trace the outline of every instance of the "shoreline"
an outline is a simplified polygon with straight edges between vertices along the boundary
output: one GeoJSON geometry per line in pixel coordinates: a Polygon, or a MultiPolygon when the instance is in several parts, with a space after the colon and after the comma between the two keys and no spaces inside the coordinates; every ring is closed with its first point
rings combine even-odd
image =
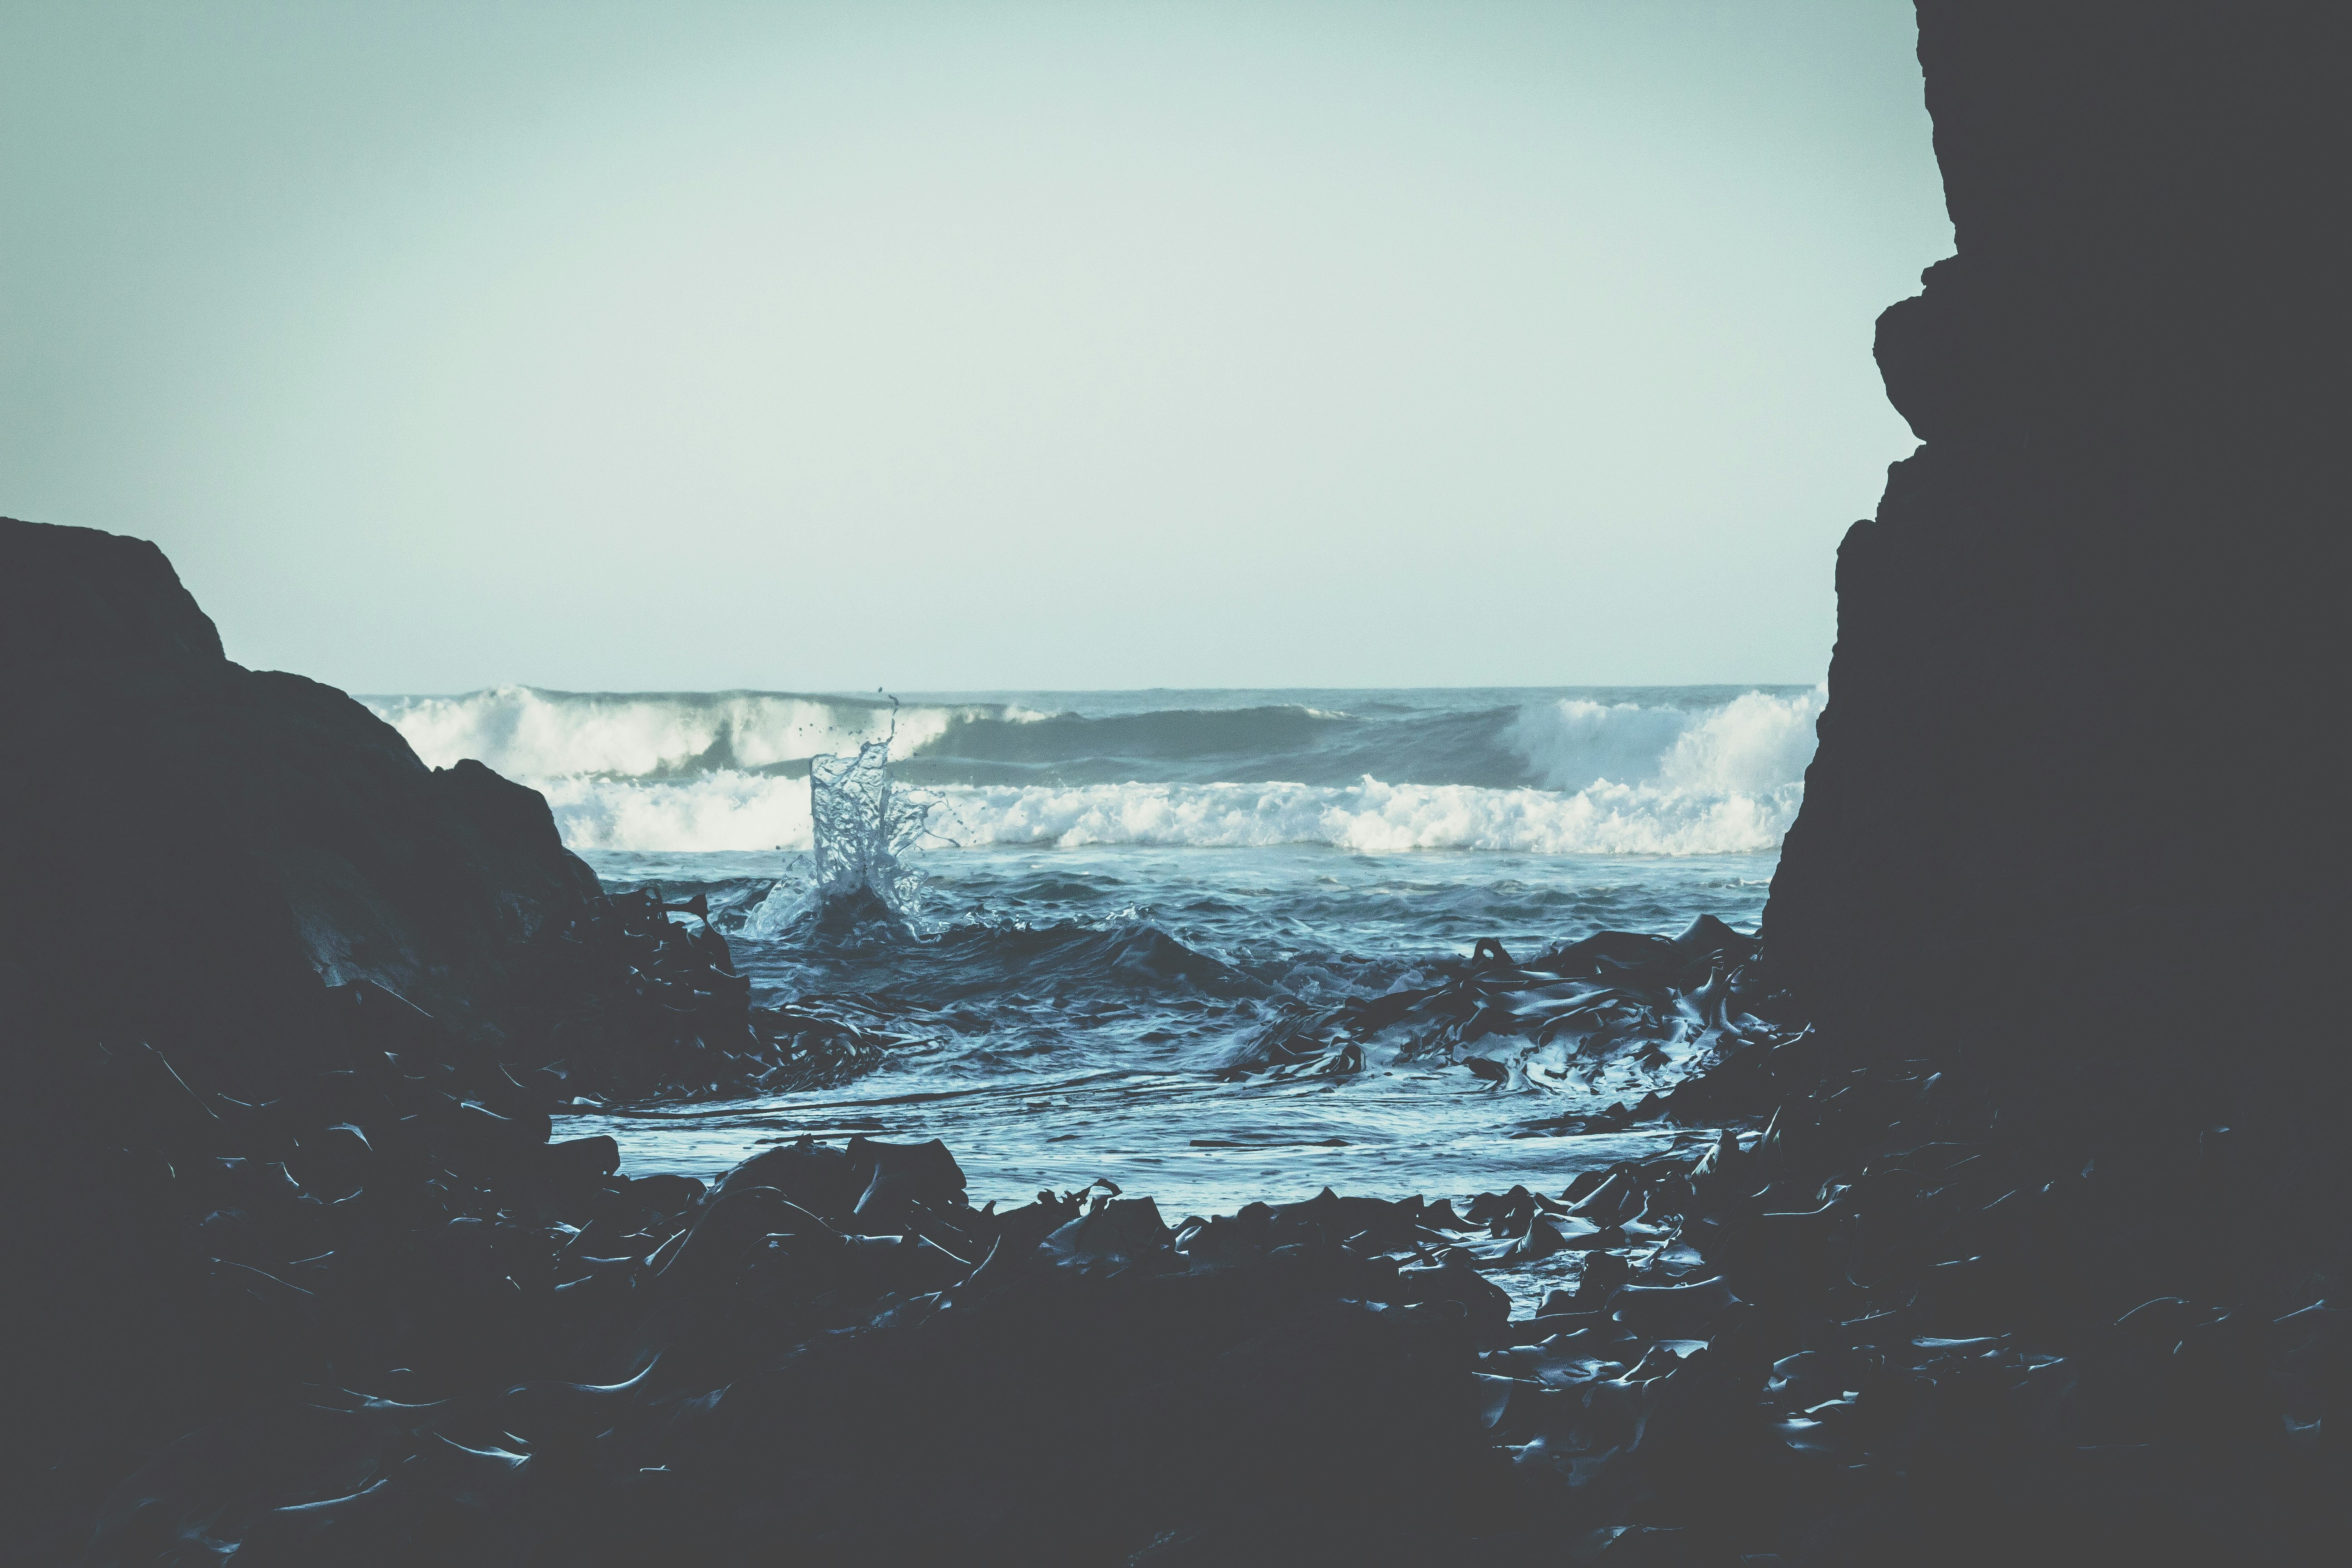
{"type": "Polygon", "coordinates": [[[2320,1416],[2347,1316],[2318,1302],[2122,1296],[2169,1279],[2099,1277],[2135,1215],[2192,1204],[2211,1173],[2148,1138],[2142,1167],[2117,1169],[2112,1139],[2067,1182],[2076,1153],[1998,1131],[2000,1100],[1938,1072],[1846,1064],[1810,1034],[1738,1053],[1653,1109],[1723,1126],[1705,1153],[1613,1163],[1552,1187],[1425,1203],[1339,1194],[1181,1218],[1106,1184],[974,1209],[952,1151],[940,1142],[780,1142],[709,1185],[680,1174],[627,1175],[609,1138],[562,1140],[494,1062],[452,1034],[360,1006],[361,1064],[264,1107],[210,1093],[143,1047],[69,1071],[45,1094],[55,1234],[123,1237],[99,1313],[60,1299],[39,1331],[55,1381],[37,1411],[69,1435],[42,1497],[11,1500],[26,1561],[153,1562],[187,1549],[267,1563],[735,1561],[791,1542],[814,1562],[1750,1562],[1773,1560],[1987,1562],[2031,1530],[2094,1559],[2130,1528],[2142,1561],[2212,1561],[2231,1538],[2288,1563],[2344,1522],[2340,1447],[2320,1416]],[[1549,1263],[1562,1286],[1517,1303],[1491,1277],[1549,1263]]]}

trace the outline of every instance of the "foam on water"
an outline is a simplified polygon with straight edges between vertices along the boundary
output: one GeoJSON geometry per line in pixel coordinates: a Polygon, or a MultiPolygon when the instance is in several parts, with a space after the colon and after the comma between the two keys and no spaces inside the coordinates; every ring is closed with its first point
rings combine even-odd
{"type": "Polygon", "coordinates": [[[1749,691],[1718,706],[1698,709],[1565,699],[1524,707],[1509,731],[1509,742],[1540,771],[1547,787],[1580,792],[1598,783],[1652,784],[1678,795],[1765,798],[1800,784],[1814,748],[1814,725],[1826,692],[1818,689],[1792,696],[1749,691]]]}
{"type": "MultiPolygon", "coordinates": [[[[900,772],[938,793],[940,831],[969,847],[1131,845],[1243,847],[1313,843],[1360,851],[1465,850],[1570,855],[1706,855],[1772,850],[1795,816],[1822,698],[1819,689],[1675,689],[1647,693],[1360,693],[1352,706],[1324,693],[1244,693],[1230,705],[1154,706],[1155,694],[1048,694],[1089,704],[1052,713],[1034,700],[916,701],[905,709],[893,754],[900,772]]],[[[813,844],[805,774],[811,756],[853,752],[888,731],[890,709],[869,700],[750,693],[601,697],[511,688],[459,698],[375,699],[375,707],[436,765],[472,754],[542,789],[572,847],[616,851],[808,849],[813,844]]]]}
{"type": "MultiPolygon", "coordinates": [[[[1243,847],[1312,843],[1371,853],[1444,849],[1503,850],[1544,854],[1682,855],[1753,852],[1775,848],[1794,816],[1802,786],[1790,782],[1756,793],[1718,793],[1601,781],[1572,794],[1461,786],[1391,785],[1370,779],[1343,788],[1291,784],[1132,784],[940,789],[942,829],[965,846],[1063,847],[1118,844],[1243,847]]],[[[651,850],[809,849],[813,844],[806,783],[727,771],[672,784],[576,778],[541,782],[567,842],[578,848],[651,850]]]]}

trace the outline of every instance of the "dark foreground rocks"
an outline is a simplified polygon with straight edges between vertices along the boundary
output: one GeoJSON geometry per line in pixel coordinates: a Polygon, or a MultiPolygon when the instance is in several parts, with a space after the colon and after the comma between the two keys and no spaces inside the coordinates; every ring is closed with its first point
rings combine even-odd
{"type": "Polygon", "coordinates": [[[589,867],[562,847],[544,798],[473,762],[430,769],[394,730],[342,692],[295,675],[249,670],[225,658],[216,630],[152,542],[0,518],[0,810],[9,824],[0,864],[0,1040],[16,1058],[74,1039],[144,1040],[206,1085],[248,1099],[273,1099],[360,1059],[342,996],[354,984],[397,996],[489,1052],[513,1075],[557,1099],[712,1095],[826,1082],[871,1064],[877,1048],[857,1019],[755,1009],[719,936],[687,909],[665,910],[657,890],[607,900],[589,867]]]}
{"type": "Polygon", "coordinates": [[[248,670],[226,659],[216,631],[152,543],[91,531],[0,519],[0,804],[13,825],[0,866],[0,952],[12,1013],[59,1025],[54,1034],[150,1040],[227,1092],[265,1095],[341,1060],[346,1047],[330,986],[366,979],[466,1029],[495,1030],[515,985],[524,944],[545,926],[579,912],[599,889],[588,868],[562,848],[542,799],[476,763],[428,769],[393,729],[338,690],[291,674],[248,670]]]}
{"type": "Polygon", "coordinates": [[[2094,1137],[2095,1153],[2005,1128],[1993,1104],[1926,1069],[1846,1069],[1811,1035],[1740,1056],[1675,1099],[1689,1111],[1777,1100],[1766,1126],[1728,1126],[1706,1157],[1630,1163],[1460,1204],[1337,1196],[1169,1224],[1150,1201],[1102,1187],[977,1210],[941,1144],[779,1143],[718,1182],[621,1173],[609,1140],[551,1141],[548,1117],[478,1045],[364,991],[343,999],[356,1064],[259,1106],[205,1090],[145,1047],[89,1055],[8,1105],[5,1237],[19,1363],[7,1412],[0,1545],[20,1562],[115,1563],[1003,1563],[2335,1562],[2352,1489],[2352,1343],[2328,1274],[2247,1266],[2300,1247],[2291,1172],[2252,1158],[2220,1130],[2094,1137]],[[1484,1274],[1548,1260],[1563,1284],[1527,1317],[1484,1274]]]}
{"type": "Polygon", "coordinates": [[[1373,1561],[1437,1547],[1479,1453],[1472,1378],[1479,1325],[1500,1326],[1499,1293],[1460,1266],[1409,1268],[1329,1245],[1330,1227],[1260,1211],[1212,1229],[1217,1258],[1188,1262],[1148,1200],[1051,1194],[1007,1213],[970,1208],[955,1163],[940,1145],[782,1146],[721,1183],[619,1175],[609,1140],[557,1142],[490,1060],[411,1037],[282,1101],[256,1108],[190,1089],[158,1054],[141,1049],[84,1063],[42,1095],[47,1128],[12,1128],[53,1161],[11,1207],[10,1256],[48,1260],[16,1332],[41,1352],[8,1417],[6,1546],[48,1562],[548,1562],[900,1561],[1109,1562],[1191,1541],[1220,1560],[1295,1559],[1345,1546],[1373,1561]]]}

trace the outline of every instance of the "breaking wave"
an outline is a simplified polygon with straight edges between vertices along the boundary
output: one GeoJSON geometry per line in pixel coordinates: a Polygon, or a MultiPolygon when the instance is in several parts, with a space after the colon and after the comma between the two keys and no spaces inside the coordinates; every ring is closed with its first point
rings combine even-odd
{"type": "Polygon", "coordinates": [[[1814,726],[1824,693],[1820,689],[1791,697],[1748,691],[1725,703],[1695,712],[1684,709],[1567,699],[1523,708],[1508,731],[1511,745],[1538,771],[1549,789],[1581,791],[1604,781],[1654,784],[1671,793],[1761,797],[1800,783],[1815,747],[1814,726]]]}
{"type": "MultiPolygon", "coordinates": [[[[1823,693],[1817,687],[1556,693],[1322,693],[1234,695],[1229,706],[1154,707],[1160,694],[1082,694],[1068,699],[1093,710],[1050,712],[1047,703],[1003,700],[910,702],[902,710],[892,767],[939,796],[938,831],[966,846],[1330,846],[1367,853],[1439,849],[1683,857],[1773,850],[1797,811],[1823,693]]],[[[598,695],[508,688],[462,697],[374,699],[372,705],[436,766],[470,755],[541,789],[573,847],[617,850],[807,850],[811,846],[808,758],[854,750],[888,731],[887,702],[775,693],[598,695]]]]}
{"type": "MultiPolygon", "coordinates": [[[[531,780],[582,774],[646,778],[682,776],[724,769],[803,772],[811,756],[850,752],[891,732],[893,705],[882,699],[740,691],[705,693],[574,693],[510,686],[454,697],[378,697],[365,700],[430,763],[438,766],[469,756],[510,777],[531,780]]],[[[898,717],[898,747],[903,753],[933,742],[955,723],[978,720],[1017,723],[1021,716],[1005,705],[908,706],[898,717]]]]}

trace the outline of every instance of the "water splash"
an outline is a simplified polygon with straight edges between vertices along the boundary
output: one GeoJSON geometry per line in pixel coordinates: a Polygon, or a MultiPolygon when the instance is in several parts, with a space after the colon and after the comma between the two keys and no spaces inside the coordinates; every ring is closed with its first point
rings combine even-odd
{"type": "Polygon", "coordinates": [[[879,922],[914,935],[926,878],[910,858],[934,834],[929,825],[940,802],[931,792],[908,786],[892,775],[888,761],[897,735],[893,698],[893,722],[884,738],[861,742],[855,752],[815,756],[809,762],[809,803],[812,846],[804,879],[785,879],[747,920],[745,931],[755,937],[772,938],[813,917],[823,927],[856,928],[879,922]]]}

